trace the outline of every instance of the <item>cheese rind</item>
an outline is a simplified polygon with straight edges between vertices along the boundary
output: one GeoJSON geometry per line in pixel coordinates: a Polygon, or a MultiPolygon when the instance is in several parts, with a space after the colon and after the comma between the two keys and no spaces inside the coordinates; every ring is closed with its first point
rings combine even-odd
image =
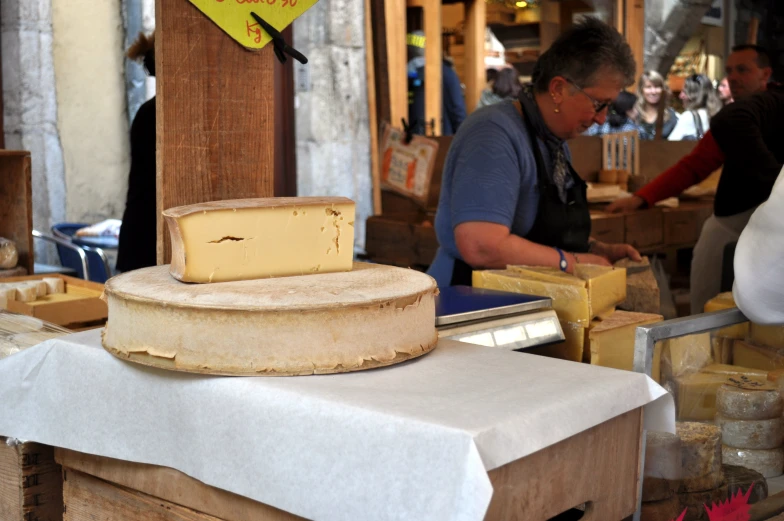
{"type": "Polygon", "coordinates": [[[784,443],[784,419],[780,418],[761,420],[738,420],[727,418],[719,414],[716,418],[716,424],[722,429],[722,442],[725,446],[738,448],[755,449],[771,449],[779,447],[784,443]]]}
{"type": "Polygon", "coordinates": [[[425,354],[436,346],[435,311],[436,283],[431,277],[413,270],[375,264],[355,263],[353,271],[300,277],[288,277],[204,285],[183,284],[170,277],[166,265],[131,271],[110,279],[105,287],[108,309],[108,321],[103,333],[103,347],[116,356],[147,365],[190,372],[235,375],[300,375],[345,372],[389,365],[425,354]]]}
{"type": "Polygon", "coordinates": [[[635,334],[636,328],[643,325],[659,322],[663,320],[663,316],[621,311],[616,311],[613,315],[595,325],[589,331],[591,358],[591,364],[625,370],[633,370],[635,334]]]}
{"type": "Polygon", "coordinates": [[[659,314],[661,306],[660,301],[660,292],[658,284],[654,275],[651,269],[646,270],[638,273],[627,274],[627,283],[626,298],[622,303],[618,304],[618,309],[637,312],[659,314]]]}
{"type": "Polygon", "coordinates": [[[721,432],[718,426],[692,422],[676,422],[676,434],[681,438],[681,449],[682,479],[695,478],[720,472],[722,463],[721,450],[721,432]]]}
{"type": "Polygon", "coordinates": [[[751,469],[761,474],[766,478],[778,477],[784,473],[784,449],[780,448],[765,450],[758,450],[735,448],[724,446],[722,448],[722,458],[725,464],[739,466],[751,469]]]}
{"type": "Polygon", "coordinates": [[[766,480],[759,472],[739,466],[729,465],[724,464],[723,469],[729,489],[730,496],[735,496],[739,493],[746,494],[749,488],[752,488],[749,498],[749,504],[754,504],[767,498],[768,496],[768,488],[766,480]]]}
{"type": "Polygon", "coordinates": [[[531,295],[550,297],[559,320],[579,325],[583,327],[588,327],[590,319],[587,288],[577,285],[556,283],[530,279],[519,273],[512,270],[483,270],[473,272],[472,282],[474,287],[519,293],[531,295]]]}
{"type": "Polygon", "coordinates": [[[719,388],[717,394],[717,411],[722,417],[738,420],[766,420],[780,417],[784,411],[784,403],[778,390],[766,382],[755,389],[743,389],[733,385],[724,385],[719,388]]]}
{"type": "Polygon", "coordinates": [[[584,264],[576,264],[574,271],[576,276],[586,281],[592,318],[605,315],[626,299],[627,294],[626,269],[584,264]]]}
{"type": "Polygon", "coordinates": [[[680,507],[688,511],[683,519],[698,521],[709,521],[704,505],[712,505],[728,499],[728,488],[726,484],[713,489],[679,494],[680,507]]]}
{"type": "Polygon", "coordinates": [[[163,214],[170,232],[172,244],[171,275],[183,282],[209,283],[322,273],[351,271],[353,256],[355,204],[351,200],[339,197],[297,197],[219,201],[167,209],[163,214]]]}

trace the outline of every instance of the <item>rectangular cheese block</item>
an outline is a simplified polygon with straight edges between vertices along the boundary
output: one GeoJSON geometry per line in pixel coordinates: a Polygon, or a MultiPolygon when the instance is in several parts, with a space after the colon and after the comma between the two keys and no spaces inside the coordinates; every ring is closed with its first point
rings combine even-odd
{"type": "Polygon", "coordinates": [[[635,334],[637,327],[662,321],[664,317],[657,315],[620,311],[616,311],[612,316],[593,327],[589,331],[591,358],[591,364],[596,365],[632,371],[633,369],[635,334]]]}
{"type": "Polygon", "coordinates": [[[218,201],[169,209],[163,212],[172,240],[172,260],[170,270],[173,277],[184,282],[206,283],[332,272],[351,271],[353,262],[355,205],[353,201],[340,197],[296,197],[218,201]]]}
{"type": "Polygon", "coordinates": [[[661,368],[664,379],[676,378],[683,375],[697,372],[713,361],[710,333],[703,333],[665,340],[663,344],[661,368]]]}
{"type": "Polygon", "coordinates": [[[567,360],[577,362],[582,362],[583,358],[585,338],[585,328],[579,325],[565,322],[560,323],[565,339],[563,342],[547,346],[537,347],[525,350],[524,352],[534,354],[567,360]]]}
{"type": "Polygon", "coordinates": [[[604,266],[581,264],[576,264],[574,271],[575,275],[586,282],[587,286],[592,317],[600,317],[608,313],[625,300],[627,287],[626,276],[626,270],[622,268],[615,268],[604,266]]]}
{"type": "Polygon", "coordinates": [[[769,326],[756,324],[752,323],[750,326],[750,333],[749,340],[756,345],[784,349],[784,327],[780,326],[769,326]]]}
{"type": "Polygon", "coordinates": [[[590,321],[587,289],[579,285],[563,284],[530,279],[519,273],[511,270],[483,270],[473,272],[472,282],[474,287],[519,293],[524,294],[551,297],[553,302],[553,308],[561,321],[574,323],[583,327],[587,327],[590,321]]]}
{"type": "Polygon", "coordinates": [[[713,361],[718,364],[732,364],[732,352],[735,339],[727,337],[714,336],[711,341],[713,356],[713,361]]]}
{"type": "MultiPolygon", "coordinates": [[[[675,390],[678,420],[683,421],[713,421],[716,413],[716,398],[718,389],[732,378],[737,378],[738,374],[716,372],[712,373],[700,372],[679,377],[675,379],[675,390]]],[[[766,374],[756,374],[752,372],[740,372],[753,381],[766,382],[766,374]]]]}
{"type": "Polygon", "coordinates": [[[741,340],[735,340],[733,348],[733,362],[735,365],[768,371],[773,371],[779,369],[784,369],[784,350],[768,347],[755,345],[741,340]]]}
{"type": "MultiPolygon", "coordinates": [[[[713,312],[722,310],[735,308],[736,306],[731,292],[726,292],[718,295],[706,303],[704,307],[704,313],[713,312]]],[[[749,322],[723,328],[715,332],[714,335],[717,336],[745,340],[749,331],[749,322]]]]}
{"type": "Polygon", "coordinates": [[[718,374],[727,375],[735,377],[745,375],[750,377],[752,376],[769,378],[769,373],[764,370],[725,364],[711,364],[702,368],[700,372],[708,374],[718,374]]]}
{"type": "Polygon", "coordinates": [[[613,311],[616,305],[624,301],[626,297],[626,269],[592,265],[579,264],[575,266],[574,275],[565,273],[556,268],[533,266],[509,266],[508,270],[519,273],[521,277],[550,283],[583,287],[587,289],[590,319],[605,316],[613,311]]]}

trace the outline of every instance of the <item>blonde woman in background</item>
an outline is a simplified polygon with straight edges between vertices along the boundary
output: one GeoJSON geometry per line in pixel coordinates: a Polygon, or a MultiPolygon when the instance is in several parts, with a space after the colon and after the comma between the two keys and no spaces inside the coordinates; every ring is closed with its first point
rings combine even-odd
{"type": "Polygon", "coordinates": [[[675,127],[667,139],[671,141],[690,140],[700,140],[708,130],[711,117],[717,113],[722,107],[711,81],[707,76],[700,74],[694,74],[686,78],[683,89],[679,96],[683,103],[686,110],[681,114],[675,127]]]}
{"type": "Polygon", "coordinates": [[[655,136],[659,107],[663,104],[665,108],[664,112],[662,132],[665,139],[669,137],[678,120],[678,114],[669,106],[670,92],[662,76],[657,71],[647,71],[641,76],[638,87],[637,118],[636,122],[640,129],[640,138],[646,140],[653,140],[655,136]]]}

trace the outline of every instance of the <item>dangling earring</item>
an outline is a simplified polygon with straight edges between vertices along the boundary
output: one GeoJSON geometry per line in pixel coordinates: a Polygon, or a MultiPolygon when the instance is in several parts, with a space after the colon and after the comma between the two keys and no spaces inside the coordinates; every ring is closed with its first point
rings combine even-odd
{"type": "Polygon", "coordinates": [[[559,106],[557,106],[554,108],[554,112],[556,113],[560,113],[560,109],[559,106]]]}

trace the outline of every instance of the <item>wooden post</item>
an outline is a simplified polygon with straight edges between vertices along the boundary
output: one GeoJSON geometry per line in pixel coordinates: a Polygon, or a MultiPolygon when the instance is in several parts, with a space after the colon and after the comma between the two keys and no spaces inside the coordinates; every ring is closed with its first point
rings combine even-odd
{"type": "Polygon", "coordinates": [[[481,96],[481,93],[485,86],[485,66],[484,62],[485,52],[486,8],[485,0],[466,0],[465,5],[465,82],[466,86],[465,93],[466,108],[470,113],[475,108],[481,96]]]}
{"type": "Polygon", "coordinates": [[[371,15],[372,9],[370,0],[364,0],[365,12],[365,33],[367,80],[368,113],[370,140],[371,175],[372,183],[373,207],[373,215],[380,215],[382,211],[380,180],[380,163],[379,156],[380,152],[378,119],[377,114],[377,92],[374,42],[371,21],[371,15]]]}
{"type": "Polygon", "coordinates": [[[636,69],[637,73],[635,82],[637,82],[645,70],[644,63],[645,5],[644,0],[625,0],[625,11],[624,9],[625,27],[623,33],[632,50],[636,63],[636,69]]]}
{"type": "Polygon", "coordinates": [[[406,0],[384,0],[384,5],[389,86],[390,112],[390,121],[393,126],[400,127],[402,118],[408,119],[408,94],[407,71],[406,22],[406,0]]]}
{"type": "Polygon", "coordinates": [[[31,156],[29,151],[10,151],[2,150],[0,154],[0,236],[15,242],[18,254],[18,266],[26,269],[28,274],[33,274],[34,262],[32,193],[31,172],[31,156]]]}
{"type": "Polygon", "coordinates": [[[749,44],[756,45],[758,39],[759,19],[755,16],[750,20],[748,30],[746,43],[749,44]]]}
{"type": "Polygon", "coordinates": [[[560,22],[560,4],[552,0],[543,0],[540,6],[540,54],[544,53],[558,37],[561,31],[560,22]]]}
{"type": "Polygon", "coordinates": [[[431,122],[435,122],[432,128],[434,135],[441,135],[443,82],[442,75],[443,49],[442,35],[442,17],[441,0],[423,0],[425,42],[425,76],[424,80],[425,90],[425,115],[426,129],[431,122]]]}
{"type": "Polygon", "coordinates": [[[157,148],[158,263],[168,263],[170,258],[170,239],[160,214],[165,208],[214,200],[273,196],[274,176],[274,56],[271,44],[258,52],[247,51],[219,28],[187,0],[156,0],[156,14],[157,148]]]}

